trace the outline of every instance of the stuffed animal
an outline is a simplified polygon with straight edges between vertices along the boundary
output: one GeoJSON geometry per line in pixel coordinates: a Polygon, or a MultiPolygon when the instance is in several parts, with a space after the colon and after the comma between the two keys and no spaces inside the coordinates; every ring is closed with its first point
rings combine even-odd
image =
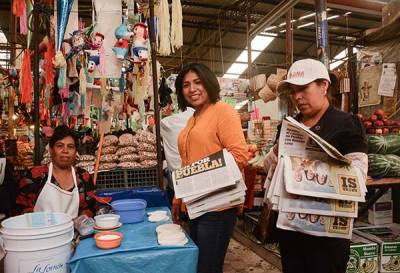
{"type": "Polygon", "coordinates": [[[147,28],[146,24],[142,23],[136,23],[134,27],[134,43],[133,43],[131,55],[134,63],[142,63],[147,61],[148,59],[148,51],[146,41],[148,35],[147,28]]]}
{"type": "Polygon", "coordinates": [[[126,23],[126,17],[123,17],[123,21],[121,25],[116,28],[115,32],[115,36],[117,39],[117,41],[112,49],[116,55],[117,58],[121,60],[125,59],[127,57],[129,45],[129,40],[132,35],[133,37],[133,33],[128,31],[128,29],[126,23]]]}

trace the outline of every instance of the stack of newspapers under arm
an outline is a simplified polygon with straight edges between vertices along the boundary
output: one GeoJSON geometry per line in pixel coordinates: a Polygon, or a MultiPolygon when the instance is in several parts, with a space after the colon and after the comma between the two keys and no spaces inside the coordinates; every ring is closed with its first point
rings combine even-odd
{"type": "Polygon", "coordinates": [[[357,216],[358,208],[358,202],[364,202],[366,191],[365,179],[360,170],[352,161],[345,157],[331,145],[303,125],[292,118],[288,118],[283,121],[279,141],[278,163],[271,181],[266,181],[266,195],[264,201],[272,203],[272,208],[278,212],[277,228],[299,232],[316,236],[343,238],[350,239],[354,220],[357,216]]]}
{"type": "Polygon", "coordinates": [[[246,187],[243,180],[242,175],[231,153],[224,149],[220,151],[173,172],[172,175],[174,189],[176,198],[181,198],[187,208],[188,214],[190,219],[194,219],[210,211],[215,211],[234,206],[244,203],[246,187]]]}

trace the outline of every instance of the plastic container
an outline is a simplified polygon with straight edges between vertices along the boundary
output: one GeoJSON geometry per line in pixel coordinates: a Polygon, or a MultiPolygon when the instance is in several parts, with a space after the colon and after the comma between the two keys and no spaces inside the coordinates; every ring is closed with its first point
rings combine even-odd
{"type": "Polygon", "coordinates": [[[96,234],[94,237],[96,244],[96,246],[102,249],[110,249],[115,248],[120,246],[123,235],[119,232],[107,231],[103,232],[101,232],[96,234]]]}
{"type": "Polygon", "coordinates": [[[145,200],[141,199],[121,199],[123,200],[112,201],[111,205],[116,214],[120,215],[120,222],[123,223],[135,223],[142,222],[144,219],[145,214],[145,210],[147,206],[147,202],[145,200]]]}
{"type": "Polygon", "coordinates": [[[51,213],[37,212],[14,217],[7,219],[2,222],[2,226],[0,239],[3,241],[0,245],[3,247],[6,253],[4,265],[5,273],[13,273],[50,272],[65,273],[69,272],[67,264],[71,254],[71,243],[74,233],[73,223],[70,216],[62,213],[51,213]]]}
{"type": "Polygon", "coordinates": [[[120,223],[119,222],[120,216],[116,214],[101,214],[103,215],[98,215],[94,217],[95,221],[96,227],[104,229],[109,229],[117,227],[120,223]]]}

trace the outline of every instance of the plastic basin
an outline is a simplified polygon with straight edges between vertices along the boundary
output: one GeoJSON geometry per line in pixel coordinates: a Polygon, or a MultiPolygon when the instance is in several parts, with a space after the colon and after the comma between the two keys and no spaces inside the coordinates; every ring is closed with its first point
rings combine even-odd
{"type": "Polygon", "coordinates": [[[147,202],[145,200],[141,199],[121,199],[123,200],[112,201],[111,205],[116,214],[120,215],[120,222],[123,223],[135,223],[142,222],[144,219],[145,214],[145,210],[147,206],[147,202]]]}

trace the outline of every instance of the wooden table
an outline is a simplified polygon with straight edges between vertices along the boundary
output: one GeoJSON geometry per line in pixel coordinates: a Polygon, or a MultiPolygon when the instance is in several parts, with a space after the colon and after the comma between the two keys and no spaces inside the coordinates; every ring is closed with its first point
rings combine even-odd
{"type": "Polygon", "coordinates": [[[391,188],[396,186],[400,186],[400,178],[386,178],[374,179],[368,176],[366,184],[367,188],[373,190],[377,189],[365,203],[360,206],[359,211],[359,215],[361,215],[367,212],[369,208],[371,208],[374,203],[391,188]]]}

